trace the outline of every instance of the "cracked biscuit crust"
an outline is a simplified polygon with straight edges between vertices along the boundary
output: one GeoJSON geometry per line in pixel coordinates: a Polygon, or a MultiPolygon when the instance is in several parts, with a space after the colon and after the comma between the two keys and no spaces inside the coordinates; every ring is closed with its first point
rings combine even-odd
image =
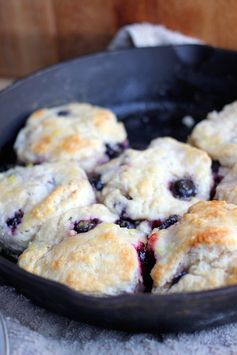
{"type": "Polygon", "coordinates": [[[127,138],[125,129],[122,123],[117,121],[116,116],[109,110],[87,104],[72,103],[63,106],[39,110],[33,113],[28,119],[25,127],[18,134],[14,147],[20,161],[36,163],[47,161],[54,161],[62,159],[69,160],[73,159],[79,162],[81,167],[88,171],[92,170],[94,166],[108,160],[106,153],[106,144],[113,148],[114,145],[124,142],[127,138]]]}
{"type": "MultiPolygon", "coordinates": [[[[141,151],[129,149],[124,152],[120,157],[104,165],[97,167],[96,174],[100,176],[100,180],[102,188],[98,193],[98,198],[111,210],[120,215],[125,216],[134,220],[164,220],[172,215],[183,214],[191,205],[200,200],[204,200],[209,199],[213,181],[211,166],[211,160],[206,153],[187,144],[181,143],[169,137],[154,140],[148,149],[141,151]],[[172,185],[181,180],[189,181],[193,188],[188,198],[175,195],[172,191],[172,185]]],[[[182,192],[188,191],[182,188],[182,192]]]]}
{"type": "Polygon", "coordinates": [[[197,291],[230,285],[237,283],[237,206],[228,204],[223,201],[203,201],[193,205],[183,217],[180,222],[166,230],[159,231],[155,229],[149,239],[149,243],[154,252],[157,261],[151,272],[151,275],[154,282],[153,287],[153,293],[165,293],[197,291]]]}
{"type": "Polygon", "coordinates": [[[92,204],[92,205],[75,208],[69,210],[50,219],[45,223],[41,227],[39,231],[35,236],[34,241],[47,243],[45,244],[49,245],[53,245],[58,243],[64,239],[75,235],[87,232],[97,227],[101,223],[114,223],[119,217],[110,211],[109,211],[107,207],[101,204],[92,204]]]}
{"type": "Polygon", "coordinates": [[[95,202],[95,196],[90,184],[84,171],[78,167],[77,162],[61,161],[61,162],[47,163],[30,167],[17,167],[0,174],[0,188],[1,192],[0,203],[0,242],[4,247],[16,252],[24,250],[29,242],[42,224],[50,218],[71,208],[87,205],[95,202]]]}
{"type": "Polygon", "coordinates": [[[31,242],[29,246],[20,257],[18,262],[20,267],[30,272],[64,284],[82,293],[99,296],[134,292],[142,281],[141,270],[136,248],[141,242],[145,242],[144,238],[138,231],[125,229],[113,224],[102,223],[89,232],[66,238],[53,246],[35,241],[31,242]]]}

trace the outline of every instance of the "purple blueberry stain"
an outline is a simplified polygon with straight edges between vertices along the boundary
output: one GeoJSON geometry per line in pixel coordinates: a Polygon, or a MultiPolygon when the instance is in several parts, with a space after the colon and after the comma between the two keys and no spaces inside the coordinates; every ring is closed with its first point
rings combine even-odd
{"type": "Polygon", "coordinates": [[[166,229],[170,227],[172,225],[178,222],[179,218],[179,216],[177,215],[171,215],[171,216],[164,220],[163,221],[158,219],[151,222],[151,227],[152,229],[157,228],[161,230],[162,229],[166,229]]]}
{"type": "Polygon", "coordinates": [[[197,194],[197,189],[192,179],[188,178],[183,178],[185,179],[180,179],[175,181],[170,184],[170,189],[174,197],[180,199],[185,200],[189,200],[197,194]]]}
{"type": "Polygon", "coordinates": [[[57,115],[60,116],[64,116],[65,117],[70,115],[70,111],[68,110],[61,110],[57,112],[57,115]]]}
{"type": "Polygon", "coordinates": [[[136,228],[140,223],[142,221],[133,220],[129,218],[122,217],[115,222],[115,223],[121,227],[121,228],[136,229],[136,228]]]}
{"type": "Polygon", "coordinates": [[[151,271],[156,262],[155,260],[154,253],[148,246],[141,242],[136,248],[138,256],[139,261],[141,266],[141,270],[142,274],[145,291],[146,292],[150,292],[152,288],[152,280],[150,274],[151,271]]]}
{"type": "Polygon", "coordinates": [[[179,282],[181,278],[187,274],[187,271],[182,271],[178,273],[173,277],[173,278],[170,284],[170,288],[179,282]]]}
{"type": "Polygon", "coordinates": [[[81,233],[85,233],[95,228],[101,221],[99,219],[95,218],[94,219],[84,220],[80,220],[73,223],[73,226],[72,230],[74,230],[77,234],[81,233]]]}
{"type": "Polygon", "coordinates": [[[219,172],[221,166],[219,162],[220,161],[214,160],[212,162],[213,183],[213,185],[210,194],[210,199],[212,200],[214,198],[216,191],[217,185],[220,183],[223,178],[224,177],[220,175],[219,172]]]}
{"type": "Polygon", "coordinates": [[[220,162],[217,160],[212,160],[212,163],[211,168],[214,175],[217,174],[218,174],[220,167],[220,162]]]}
{"type": "Polygon", "coordinates": [[[12,233],[13,234],[14,234],[19,224],[21,224],[24,214],[24,213],[20,208],[19,210],[15,212],[14,216],[7,219],[6,222],[7,225],[10,229],[12,233]]]}
{"type": "Polygon", "coordinates": [[[113,159],[118,157],[124,150],[128,148],[129,144],[128,145],[128,141],[124,141],[126,142],[115,144],[108,144],[110,143],[105,144],[106,150],[105,154],[107,155],[109,159],[113,159]]]}
{"type": "Polygon", "coordinates": [[[89,176],[89,180],[92,186],[98,191],[102,191],[102,190],[104,187],[104,185],[101,179],[101,175],[97,174],[91,174],[93,175],[89,176]]]}

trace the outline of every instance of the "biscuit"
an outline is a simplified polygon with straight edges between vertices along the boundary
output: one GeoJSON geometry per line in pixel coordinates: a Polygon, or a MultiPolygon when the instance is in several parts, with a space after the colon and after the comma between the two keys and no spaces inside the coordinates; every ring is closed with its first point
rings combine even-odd
{"type": "Polygon", "coordinates": [[[91,179],[92,183],[97,191],[98,199],[103,203],[112,211],[120,215],[121,220],[121,224],[137,225],[141,222],[148,221],[151,227],[162,225],[167,226],[177,220],[178,216],[186,212],[191,205],[200,200],[205,200],[209,199],[211,190],[213,186],[213,177],[211,167],[211,160],[206,153],[187,144],[181,143],[171,138],[166,137],[154,140],[146,150],[140,151],[128,149],[119,157],[110,162],[100,166],[95,169],[95,174],[91,179]]]}
{"type": "Polygon", "coordinates": [[[76,162],[62,161],[61,162],[47,163],[40,165],[25,167],[16,167],[0,174],[0,188],[1,192],[0,201],[0,243],[6,248],[16,252],[24,250],[29,242],[42,224],[50,218],[71,208],[84,206],[95,202],[95,195],[84,171],[80,168],[76,162]]]}
{"type": "Polygon", "coordinates": [[[217,186],[216,189],[215,199],[222,200],[224,200],[229,203],[237,204],[237,165],[235,165],[230,169],[226,169],[222,174],[224,177],[221,181],[217,186]]]}
{"type": "Polygon", "coordinates": [[[65,238],[56,244],[52,245],[36,241],[31,242],[28,247],[20,257],[18,263],[20,267],[32,273],[64,284],[76,290],[89,295],[99,296],[108,295],[116,295],[124,293],[131,293],[136,292],[137,288],[142,284],[142,278],[140,262],[138,256],[137,249],[141,244],[145,243],[144,237],[136,230],[131,230],[112,224],[101,223],[95,228],[87,232],[65,238]]]}
{"type": "Polygon", "coordinates": [[[214,160],[218,160],[223,166],[231,167],[236,163],[237,159],[237,101],[225,106],[219,113],[215,111],[208,114],[206,119],[202,121],[195,126],[189,139],[190,143],[202,149],[208,153],[214,160]]]}
{"type": "Polygon", "coordinates": [[[72,103],[63,106],[46,109],[42,109],[35,112],[28,118],[26,125],[18,134],[14,147],[19,160],[23,162],[39,163],[47,161],[68,160],[77,160],[82,168],[88,171],[92,170],[96,165],[115,157],[127,146],[127,136],[122,122],[117,122],[116,116],[109,110],[88,104],[72,103]]]}
{"type": "Polygon", "coordinates": [[[49,219],[46,223],[43,224],[34,239],[34,241],[46,243],[48,245],[52,245],[58,243],[65,238],[79,234],[87,232],[95,228],[102,223],[114,223],[118,220],[118,216],[110,211],[107,207],[101,204],[94,204],[77,208],[73,208],[54,217],[49,219]]]}
{"type": "Polygon", "coordinates": [[[154,230],[149,238],[149,245],[153,250],[155,255],[156,263],[151,272],[153,283],[153,293],[168,293],[198,291],[210,289],[235,284],[237,283],[237,207],[222,201],[201,201],[190,208],[189,210],[178,223],[165,230],[154,230]]]}

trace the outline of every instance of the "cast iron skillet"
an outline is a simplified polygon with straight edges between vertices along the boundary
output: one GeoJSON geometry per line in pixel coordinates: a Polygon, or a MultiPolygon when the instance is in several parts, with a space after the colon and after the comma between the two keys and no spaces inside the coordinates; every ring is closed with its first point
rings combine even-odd
{"type": "MultiPolygon", "coordinates": [[[[184,141],[190,130],[181,122],[184,115],[192,115],[197,121],[205,117],[206,112],[219,108],[237,98],[237,53],[199,45],[186,45],[126,50],[121,52],[99,54],[74,60],[51,67],[16,83],[0,94],[0,163],[5,164],[15,160],[11,145],[17,132],[29,114],[35,109],[46,106],[53,106],[75,100],[111,107],[126,124],[132,145],[137,148],[143,148],[153,137],[169,135],[184,141]]],[[[168,295],[160,296],[149,294],[124,295],[116,297],[100,298],[89,297],[74,291],[60,284],[33,275],[22,270],[4,256],[0,256],[0,276],[8,283],[39,305],[74,319],[107,327],[125,330],[163,332],[192,331],[237,320],[237,285],[204,292],[168,295]]]]}

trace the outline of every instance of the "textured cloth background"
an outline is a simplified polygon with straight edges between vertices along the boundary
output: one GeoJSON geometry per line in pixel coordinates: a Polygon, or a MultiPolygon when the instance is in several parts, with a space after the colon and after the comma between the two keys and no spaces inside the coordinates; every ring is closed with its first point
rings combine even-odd
{"type": "MultiPolygon", "coordinates": [[[[109,331],[74,321],[54,314],[34,305],[31,301],[19,294],[15,290],[0,283],[0,311],[6,321],[10,339],[10,351],[12,355],[72,355],[76,354],[95,355],[120,355],[155,354],[159,355],[188,354],[212,355],[237,354],[237,324],[234,324],[192,334],[183,334],[173,335],[129,334],[125,332],[109,331]]],[[[121,29],[110,44],[109,49],[111,50],[135,46],[139,47],[166,44],[198,43],[199,41],[168,30],[161,26],[146,24],[135,24],[121,29]]],[[[0,80],[0,87],[5,86],[8,82],[0,80]]]]}
{"type": "Polygon", "coordinates": [[[95,355],[136,355],[140,354],[153,355],[195,354],[206,355],[214,355],[237,354],[237,325],[231,325],[220,327],[216,329],[190,334],[167,335],[169,336],[146,334],[131,334],[123,332],[105,330],[74,321],[54,314],[32,304],[32,302],[19,294],[13,289],[2,285],[0,288],[0,308],[2,313],[6,320],[10,338],[10,349],[12,355],[72,355],[76,354],[95,355]]]}

